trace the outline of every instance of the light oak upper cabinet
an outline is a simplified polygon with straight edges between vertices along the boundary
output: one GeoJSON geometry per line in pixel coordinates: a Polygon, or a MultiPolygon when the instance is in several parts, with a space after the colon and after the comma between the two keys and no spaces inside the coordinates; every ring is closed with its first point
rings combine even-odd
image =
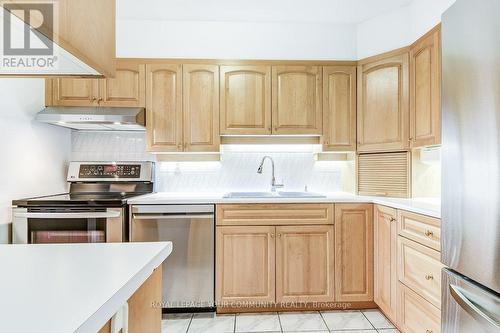
{"type": "Polygon", "coordinates": [[[183,124],[184,151],[203,152],[209,151],[212,152],[219,151],[220,136],[219,135],[219,70],[217,65],[183,65],[183,113],[184,119],[183,124]]]}
{"type": "Polygon", "coordinates": [[[398,233],[397,222],[397,213],[395,209],[383,206],[376,205],[374,211],[374,299],[377,304],[393,323],[397,320],[397,302],[398,298],[397,291],[398,282],[397,267],[397,237],[398,233]]]}
{"type": "Polygon", "coordinates": [[[146,119],[147,147],[149,151],[155,151],[159,152],[168,151],[182,151],[183,147],[182,126],[183,122],[182,105],[182,66],[174,64],[148,64],[146,67],[146,89],[147,93],[146,100],[146,106],[147,110],[146,119]]]}
{"type": "Polygon", "coordinates": [[[114,107],[145,107],[145,96],[146,84],[145,65],[134,60],[118,59],[116,62],[116,72],[114,78],[98,79],[72,78],[57,78],[50,80],[46,80],[46,87],[47,105],[62,106],[91,106],[114,107]]]}
{"type": "Polygon", "coordinates": [[[277,243],[276,248],[276,302],[282,302],[334,302],[334,248],[333,244],[334,230],[332,224],[322,226],[276,226],[277,243]]]}
{"type": "Polygon", "coordinates": [[[356,151],[356,67],[352,66],[325,66],[323,69],[323,106],[322,110],[323,118],[323,137],[322,135],[323,150],[344,151],[356,151]]]}
{"type": "Polygon", "coordinates": [[[360,152],[405,150],[409,148],[409,54],[405,53],[394,55],[363,63],[358,66],[358,109],[357,126],[358,148],[360,152]]]}
{"type": "Polygon", "coordinates": [[[275,226],[222,226],[216,228],[216,299],[220,306],[226,306],[237,305],[242,302],[275,302],[275,226]]]}
{"type": "Polygon", "coordinates": [[[99,90],[99,79],[70,78],[58,78],[50,80],[46,80],[46,88],[50,93],[45,95],[51,96],[50,100],[45,101],[47,105],[60,106],[98,106],[99,90]]]}
{"type": "Polygon", "coordinates": [[[335,204],[335,301],[340,302],[363,301],[373,301],[373,204],[335,204]]]}
{"type": "Polygon", "coordinates": [[[132,61],[122,61],[118,60],[116,73],[114,78],[109,78],[100,80],[100,95],[98,102],[100,106],[117,107],[145,107],[145,94],[146,84],[145,65],[132,61]]]}
{"type": "Polygon", "coordinates": [[[225,135],[252,134],[259,135],[271,134],[271,66],[220,66],[220,97],[221,101],[220,110],[220,134],[225,135]]]}
{"type": "Polygon", "coordinates": [[[322,76],[321,67],[317,66],[273,66],[272,71],[272,112],[273,134],[299,134],[322,135],[322,76]]]}
{"type": "Polygon", "coordinates": [[[410,51],[410,138],[412,147],[441,144],[441,138],[441,46],[440,25],[431,31],[412,45],[410,51]]]}

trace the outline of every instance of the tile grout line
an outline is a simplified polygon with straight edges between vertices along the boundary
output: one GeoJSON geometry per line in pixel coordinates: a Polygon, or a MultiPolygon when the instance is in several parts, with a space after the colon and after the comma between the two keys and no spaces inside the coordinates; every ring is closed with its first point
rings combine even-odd
{"type": "Polygon", "coordinates": [[[190,321],[189,322],[188,326],[186,330],[186,333],[189,331],[190,327],[191,324],[194,316],[194,313],[191,313],[190,321]]]}
{"type": "Polygon", "coordinates": [[[319,311],[317,312],[321,315],[320,316],[328,331],[329,332],[331,332],[332,331],[326,322],[326,320],[325,320],[321,311],[319,311]]]}
{"type": "Polygon", "coordinates": [[[378,332],[378,330],[374,325],[368,318],[361,309],[360,311],[362,315],[363,315],[373,328],[375,330],[378,332]]]}
{"type": "Polygon", "coordinates": [[[280,332],[283,333],[283,328],[281,322],[280,313],[278,312],[276,312],[278,317],[278,319],[280,326],[280,332]]]}
{"type": "Polygon", "coordinates": [[[234,318],[233,329],[233,333],[237,332],[236,331],[236,323],[237,317],[236,319],[237,315],[238,314],[234,314],[234,318]]]}

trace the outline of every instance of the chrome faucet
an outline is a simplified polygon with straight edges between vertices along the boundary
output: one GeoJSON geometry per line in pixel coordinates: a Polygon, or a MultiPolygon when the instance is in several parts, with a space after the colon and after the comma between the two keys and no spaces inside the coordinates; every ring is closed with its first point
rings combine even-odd
{"type": "Polygon", "coordinates": [[[258,168],[257,173],[262,174],[263,168],[264,163],[266,159],[269,159],[271,161],[272,169],[271,189],[271,192],[276,192],[276,188],[283,188],[284,186],[284,184],[276,184],[275,173],[275,166],[274,161],[272,158],[272,157],[266,155],[266,156],[263,157],[261,162],[258,168]]]}

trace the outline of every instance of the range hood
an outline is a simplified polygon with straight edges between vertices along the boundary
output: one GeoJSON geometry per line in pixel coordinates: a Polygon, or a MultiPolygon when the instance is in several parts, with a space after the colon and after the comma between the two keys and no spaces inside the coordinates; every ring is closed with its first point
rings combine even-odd
{"type": "Polygon", "coordinates": [[[47,107],[37,114],[35,118],[37,121],[78,130],[123,131],[145,131],[145,108],[140,108],[124,107],[120,108],[100,107],[47,107]]]}

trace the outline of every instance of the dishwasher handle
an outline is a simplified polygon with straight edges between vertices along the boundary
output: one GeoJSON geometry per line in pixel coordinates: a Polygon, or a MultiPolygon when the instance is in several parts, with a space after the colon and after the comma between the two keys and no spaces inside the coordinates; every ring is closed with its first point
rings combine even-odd
{"type": "Polygon", "coordinates": [[[169,219],[167,220],[176,219],[212,219],[214,218],[214,214],[143,214],[137,213],[132,215],[134,220],[138,219],[143,220],[148,219],[159,220],[164,219],[162,220],[169,219]]]}

